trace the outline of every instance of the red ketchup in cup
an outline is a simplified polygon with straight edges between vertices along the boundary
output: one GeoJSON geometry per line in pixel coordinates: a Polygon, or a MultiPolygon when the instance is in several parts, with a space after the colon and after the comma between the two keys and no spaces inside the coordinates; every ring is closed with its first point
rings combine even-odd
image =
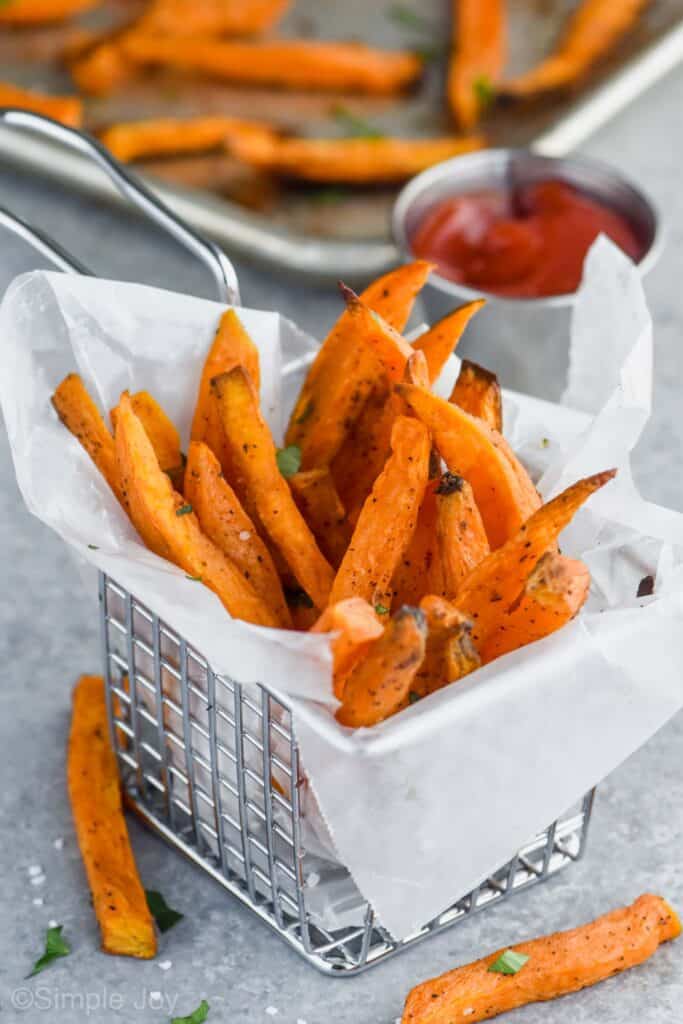
{"type": "Polygon", "coordinates": [[[600,232],[606,235],[637,263],[645,254],[645,247],[628,220],[604,203],[560,180],[546,180],[505,190],[467,193],[441,201],[428,211],[412,236],[411,247],[415,256],[435,262],[440,276],[475,289],[510,298],[534,298],[574,293],[580,284],[584,259],[589,248],[600,232]]]}

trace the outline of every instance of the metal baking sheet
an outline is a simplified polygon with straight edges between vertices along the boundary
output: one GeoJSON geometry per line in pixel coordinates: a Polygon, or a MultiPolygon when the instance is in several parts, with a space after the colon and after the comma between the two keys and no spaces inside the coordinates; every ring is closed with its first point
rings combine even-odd
{"type": "MultiPolygon", "coordinates": [[[[446,0],[407,0],[403,3],[356,0],[295,0],[277,31],[281,35],[344,39],[358,38],[384,48],[415,48],[429,54],[423,82],[415,93],[401,98],[346,97],[245,89],[162,72],[147,75],[110,98],[87,100],[86,127],[93,132],[111,122],[157,116],[217,112],[272,121],[288,129],[312,135],[344,135],[340,106],[386,134],[425,135],[450,131],[443,96],[449,4],[446,0]]],[[[194,227],[218,240],[229,253],[319,279],[343,277],[350,280],[378,273],[396,259],[387,224],[396,188],[354,190],[291,186],[263,178],[222,154],[143,162],[137,168],[167,202],[194,227]]],[[[529,107],[495,108],[482,125],[491,146],[529,146],[553,156],[570,151],[683,58],[683,14],[680,0],[653,0],[636,28],[577,94],[529,107]]],[[[4,31],[0,34],[2,78],[49,91],[69,91],[69,75],[60,65],[59,54],[77,28],[119,24],[141,9],[140,0],[110,0],[76,25],[4,31]]],[[[510,74],[532,65],[548,51],[576,0],[510,0],[510,74]]],[[[2,138],[1,158],[29,165],[72,186],[111,197],[111,188],[89,163],[46,142],[7,129],[2,138]]]]}

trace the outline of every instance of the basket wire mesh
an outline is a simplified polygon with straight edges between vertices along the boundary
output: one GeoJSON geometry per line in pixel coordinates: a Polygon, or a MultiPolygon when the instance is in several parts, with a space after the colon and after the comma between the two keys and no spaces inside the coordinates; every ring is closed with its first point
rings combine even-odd
{"type": "Polygon", "coordinates": [[[310,861],[302,837],[302,798],[307,783],[301,767],[290,708],[264,686],[242,686],[212,671],[206,660],[145,606],[110,578],[100,575],[100,602],[105,675],[112,740],[118,758],[126,802],[142,819],[254,911],[310,963],[322,971],[340,976],[350,976],[548,877],[582,856],[593,802],[593,794],[535,838],[508,863],[432,921],[399,943],[377,922],[370,906],[365,903],[361,925],[333,930],[322,925],[310,908],[310,861]]]}

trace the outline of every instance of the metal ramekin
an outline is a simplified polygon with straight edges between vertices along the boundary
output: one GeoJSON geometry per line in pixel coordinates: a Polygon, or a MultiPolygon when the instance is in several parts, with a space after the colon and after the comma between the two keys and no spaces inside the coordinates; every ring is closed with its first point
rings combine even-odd
{"type": "MultiPolygon", "coordinates": [[[[428,209],[443,199],[469,192],[506,187],[510,180],[523,184],[551,178],[572,184],[605,203],[628,219],[642,240],[645,254],[638,266],[644,276],[655,264],[663,247],[659,214],[652,200],[615,168],[583,157],[548,158],[527,150],[482,150],[438,164],[412,179],[401,192],[393,209],[392,228],[398,249],[406,259],[412,259],[411,238],[428,209]]],[[[457,352],[495,371],[505,387],[557,400],[565,385],[571,312],[575,294],[535,299],[507,299],[477,291],[432,273],[423,293],[426,321],[433,323],[456,306],[484,295],[488,303],[470,324],[457,352]]]]}

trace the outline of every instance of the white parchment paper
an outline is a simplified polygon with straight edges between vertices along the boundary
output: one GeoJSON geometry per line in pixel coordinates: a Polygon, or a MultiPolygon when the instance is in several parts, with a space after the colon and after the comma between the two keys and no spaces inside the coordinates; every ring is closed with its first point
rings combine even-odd
{"type": "MultiPolygon", "coordinates": [[[[306,807],[309,840],[327,859],[337,856],[387,929],[399,939],[432,918],[490,874],[632,752],[683,705],[683,516],[642,501],[630,475],[629,458],[650,413],[652,368],[651,324],[636,270],[612,244],[600,239],[591,252],[574,319],[567,398],[583,412],[516,395],[505,395],[506,432],[548,497],[587,473],[617,465],[618,479],[593,498],[562,537],[562,550],[587,562],[593,575],[591,598],[580,617],[559,633],[487,666],[456,686],[442,690],[372,730],[346,731],[335,722],[327,639],[232,621],[213,594],[146,550],[87,456],[58,422],[48,398],[64,374],[77,368],[104,411],[116,403],[122,388],[151,390],[187,437],[201,366],[223,308],[216,304],[151,288],[40,272],[22,276],[9,288],[0,310],[0,395],[20,488],[30,510],[59,533],[84,559],[108,573],[154,610],[207,657],[214,669],[245,684],[261,681],[290,700],[310,789],[306,807]],[[654,596],[637,599],[638,582],[648,573],[657,576],[654,596]]],[[[315,342],[276,314],[240,309],[239,314],[261,352],[264,408],[277,439],[315,342]]],[[[329,891],[320,893],[321,912],[337,922],[350,893],[342,875],[331,873],[329,891]]],[[[446,389],[458,369],[454,358],[446,368],[439,389],[446,389]]]]}

